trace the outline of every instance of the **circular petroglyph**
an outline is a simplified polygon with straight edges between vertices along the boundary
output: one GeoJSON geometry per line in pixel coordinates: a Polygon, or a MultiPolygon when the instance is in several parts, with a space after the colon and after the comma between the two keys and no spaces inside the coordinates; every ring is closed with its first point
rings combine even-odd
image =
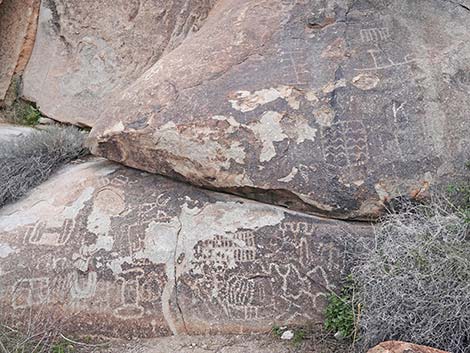
{"type": "Polygon", "coordinates": [[[124,211],[125,207],[124,199],[118,192],[108,188],[107,188],[98,192],[95,198],[94,203],[94,207],[98,208],[105,213],[109,215],[117,215],[124,211]]]}

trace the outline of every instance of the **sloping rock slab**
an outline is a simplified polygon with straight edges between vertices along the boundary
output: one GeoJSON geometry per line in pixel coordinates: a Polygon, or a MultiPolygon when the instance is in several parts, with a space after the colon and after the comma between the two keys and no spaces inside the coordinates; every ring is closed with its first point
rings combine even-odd
{"type": "Polygon", "coordinates": [[[195,184],[227,191],[309,212],[326,214],[332,217],[361,219],[378,216],[387,202],[398,195],[422,196],[429,186],[445,183],[447,176],[460,174],[470,153],[470,121],[467,113],[470,109],[470,29],[469,12],[456,1],[430,0],[424,6],[419,2],[358,0],[348,7],[345,1],[319,1],[244,0],[219,2],[198,32],[162,58],[124,92],[115,96],[92,131],[90,144],[94,153],[139,169],[183,178],[195,184]]]}
{"type": "Polygon", "coordinates": [[[0,121],[0,143],[6,141],[11,140],[17,137],[24,136],[34,131],[34,129],[30,127],[13,125],[6,124],[2,124],[0,121]]]}
{"type": "Polygon", "coordinates": [[[369,226],[355,225],[298,214],[276,207],[202,190],[161,177],[122,167],[107,161],[97,160],[67,166],[53,178],[33,191],[26,199],[0,210],[0,310],[2,317],[16,323],[27,322],[32,309],[35,317],[52,316],[57,322],[53,326],[67,332],[124,337],[147,337],[180,333],[235,333],[269,331],[274,324],[302,324],[321,321],[326,295],[336,288],[344,265],[344,239],[367,240],[372,231],[369,226]]]}
{"type": "Polygon", "coordinates": [[[387,341],[389,342],[384,342],[375,347],[368,351],[368,353],[450,353],[448,352],[424,346],[398,341],[387,341]]]}
{"type": "Polygon", "coordinates": [[[56,120],[81,125],[92,126],[105,106],[104,99],[132,82],[161,57],[164,52],[178,46],[183,39],[201,26],[215,0],[155,0],[151,1],[129,0],[81,1],[53,0],[44,0],[41,5],[37,38],[31,59],[24,76],[24,95],[27,99],[35,102],[44,114],[56,120]]]}
{"type": "Polygon", "coordinates": [[[23,70],[31,53],[35,35],[40,0],[5,0],[0,2],[0,103],[4,100],[8,89],[10,85],[13,74],[23,70]]]}

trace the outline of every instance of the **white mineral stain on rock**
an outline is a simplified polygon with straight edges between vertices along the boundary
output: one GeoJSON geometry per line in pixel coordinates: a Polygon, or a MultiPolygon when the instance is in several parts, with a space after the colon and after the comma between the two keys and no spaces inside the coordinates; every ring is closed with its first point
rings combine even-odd
{"type": "Polygon", "coordinates": [[[9,256],[11,254],[15,252],[15,250],[7,244],[0,244],[0,258],[5,258],[9,256]]]}
{"type": "Polygon", "coordinates": [[[317,123],[323,127],[331,127],[332,124],[334,120],[335,115],[334,111],[328,106],[324,106],[319,109],[314,110],[313,113],[317,123]]]}
{"type": "Polygon", "coordinates": [[[190,208],[185,204],[182,208],[181,213],[179,218],[182,226],[180,233],[177,253],[186,252],[185,262],[189,264],[192,258],[192,250],[199,241],[210,239],[216,235],[223,235],[231,239],[233,238],[233,233],[240,229],[249,230],[255,230],[267,226],[273,226],[278,224],[284,219],[285,215],[281,209],[267,207],[262,204],[258,204],[254,202],[243,202],[243,204],[236,202],[217,202],[206,205],[202,208],[190,208]]]}
{"type": "Polygon", "coordinates": [[[281,93],[277,89],[273,88],[269,88],[267,89],[263,89],[252,93],[249,91],[239,91],[235,92],[234,98],[229,100],[231,104],[233,109],[243,112],[247,112],[252,111],[262,105],[272,102],[281,97],[281,93]]]}
{"type": "MultiPolygon", "coordinates": [[[[170,303],[175,284],[181,275],[192,269],[193,252],[197,243],[211,239],[217,235],[224,236],[233,241],[241,241],[234,238],[234,234],[238,229],[249,230],[255,230],[265,226],[274,226],[278,224],[284,219],[285,215],[283,211],[277,208],[269,208],[264,205],[249,201],[242,204],[238,202],[223,202],[219,201],[200,208],[190,208],[186,203],[182,207],[179,217],[172,218],[169,222],[151,222],[145,231],[144,248],[133,255],[133,259],[147,259],[156,264],[164,264],[168,280],[162,292],[162,312],[173,334],[178,333],[175,321],[170,307],[170,303]],[[183,259],[179,264],[175,261],[183,255],[183,259]]],[[[108,265],[115,275],[121,274],[123,263],[134,261],[128,255],[111,261],[108,265]]],[[[235,261],[229,266],[236,266],[235,261]]]]}
{"type": "Polygon", "coordinates": [[[292,181],[297,174],[298,173],[298,169],[295,167],[293,167],[290,173],[286,176],[282,178],[278,179],[278,181],[283,182],[287,182],[285,183],[292,181]]]}
{"type": "Polygon", "coordinates": [[[91,255],[100,250],[111,251],[114,243],[114,238],[108,235],[111,229],[111,224],[112,218],[117,216],[125,210],[125,204],[121,189],[107,187],[104,189],[97,192],[93,200],[93,205],[92,210],[87,219],[87,229],[93,234],[97,235],[96,243],[82,247],[81,252],[83,254],[91,255]]]}
{"type": "Polygon", "coordinates": [[[334,82],[331,82],[326,85],[322,88],[323,93],[327,94],[332,92],[338,88],[342,87],[346,87],[346,83],[347,84],[345,79],[341,79],[334,82]]]}
{"type": "Polygon", "coordinates": [[[171,265],[167,267],[167,274],[168,278],[174,278],[174,257],[177,244],[177,235],[182,225],[177,217],[171,219],[168,223],[158,222],[152,221],[145,230],[144,249],[136,254],[136,258],[143,258],[148,259],[156,264],[162,263],[171,265]]]}
{"type": "Polygon", "coordinates": [[[244,164],[246,155],[244,148],[239,141],[228,141],[225,133],[229,133],[239,126],[234,119],[217,116],[214,120],[226,120],[228,123],[228,132],[224,129],[212,129],[208,127],[200,126],[193,126],[179,129],[172,121],[162,126],[154,132],[155,149],[167,151],[169,154],[167,160],[175,171],[189,178],[193,177],[198,179],[211,176],[225,183],[224,186],[236,186],[242,183],[245,185],[252,185],[251,181],[243,174],[234,174],[227,171],[233,162],[244,164]]]}
{"type": "Polygon", "coordinates": [[[125,130],[123,129],[125,128],[122,121],[119,121],[119,122],[108,129],[105,130],[103,134],[106,135],[112,135],[117,134],[125,130]]]}
{"type": "Polygon", "coordinates": [[[215,116],[213,116],[212,119],[220,121],[227,121],[229,124],[229,128],[226,129],[227,134],[228,133],[232,133],[236,131],[242,125],[235,120],[232,116],[227,117],[219,115],[215,116]]]}
{"type": "MultiPolygon", "coordinates": [[[[272,111],[268,111],[257,121],[247,125],[238,123],[233,117],[217,116],[211,117],[214,120],[227,122],[226,126],[210,127],[199,126],[179,127],[172,122],[167,123],[159,128],[154,134],[153,138],[156,150],[164,150],[169,152],[167,160],[175,171],[189,179],[203,180],[212,177],[216,180],[212,183],[215,187],[221,185],[227,187],[245,185],[249,186],[253,185],[251,181],[246,174],[238,174],[228,171],[234,161],[239,164],[245,164],[246,153],[244,147],[235,139],[231,139],[228,135],[235,133],[240,129],[251,130],[262,143],[262,148],[260,154],[260,162],[270,161],[276,154],[273,142],[278,142],[290,137],[283,132],[281,124],[282,114],[272,111]]],[[[297,136],[299,141],[303,141],[314,136],[314,130],[308,128],[302,124],[302,135],[297,136]]]]}
{"type": "Polygon", "coordinates": [[[244,90],[235,92],[233,98],[229,100],[233,109],[244,113],[252,111],[261,106],[272,102],[281,98],[288,102],[290,107],[296,110],[300,108],[300,93],[295,94],[297,91],[291,86],[280,86],[275,88],[267,88],[252,92],[244,90]]]}
{"type": "Polygon", "coordinates": [[[66,219],[74,219],[87,201],[91,199],[95,190],[93,186],[89,186],[96,178],[103,177],[112,173],[118,168],[117,164],[111,163],[102,159],[78,165],[69,165],[61,169],[50,179],[36,188],[34,190],[30,197],[24,199],[4,207],[0,211],[0,231],[10,231],[22,226],[33,224],[41,220],[47,219],[50,227],[60,227],[66,219]],[[56,190],[52,196],[50,190],[56,190]],[[49,216],[54,214],[54,218],[49,216]]]}
{"type": "Polygon", "coordinates": [[[375,190],[381,201],[383,202],[387,201],[390,197],[390,194],[386,187],[383,183],[379,182],[374,185],[375,190]]]}
{"type": "Polygon", "coordinates": [[[316,92],[312,90],[308,90],[305,94],[305,98],[310,102],[311,102],[315,103],[319,101],[318,96],[317,98],[316,92]]]}
{"type": "MultiPolygon", "coordinates": [[[[166,273],[168,280],[163,290],[162,297],[162,312],[172,332],[177,335],[176,323],[169,307],[175,284],[180,276],[191,269],[196,243],[211,239],[218,234],[234,240],[234,234],[238,229],[249,230],[255,230],[265,226],[273,226],[279,224],[285,217],[283,210],[275,208],[269,208],[264,205],[251,202],[222,202],[218,201],[200,208],[190,208],[186,203],[182,207],[179,217],[173,219],[168,223],[151,223],[146,231],[145,244],[145,249],[136,254],[136,258],[145,258],[157,264],[162,263],[166,265],[166,273]],[[175,263],[178,258],[182,258],[181,262],[175,263]]],[[[128,259],[123,258],[113,263],[113,271],[120,271],[122,263],[128,259]]],[[[232,266],[237,265],[233,262],[232,266]]]]}
{"type": "Polygon", "coordinates": [[[289,139],[294,140],[298,144],[305,142],[307,140],[314,141],[317,133],[317,129],[310,126],[308,120],[302,115],[292,115],[294,116],[289,116],[282,120],[281,123],[283,127],[283,131],[288,135],[289,139]]]}
{"type": "Polygon", "coordinates": [[[53,204],[53,200],[50,199],[50,191],[47,192],[47,195],[43,195],[33,202],[29,199],[24,202],[20,201],[20,202],[4,208],[0,215],[0,230],[8,232],[22,226],[33,224],[43,219],[48,219],[47,227],[60,227],[66,219],[73,219],[84,206],[85,202],[89,200],[92,197],[94,189],[89,187],[84,189],[75,201],[70,206],[64,206],[63,204],[55,205],[53,204]],[[59,215],[56,217],[47,217],[48,214],[59,215]],[[29,204],[30,208],[28,212],[24,212],[22,211],[28,207],[29,204]]]}
{"type": "Polygon", "coordinates": [[[376,87],[380,81],[380,80],[375,74],[367,73],[361,73],[353,78],[352,80],[352,84],[356,87],[362,90],[368,90],[372,89],[376,87]]]}
{"type": "Polygon", "coordinates": [[[280,122],[283,116],[279,112],[269,111],[263,115],[259,121],[255,123],[250,125],[251,130],[255,133],[262,143],[262,148],[260,154],[260,162],[264,162],[269,161],[276,155],[275,147],[273,143],[282,141],[288,137],[283,131],[282,127],[280,122]]]}

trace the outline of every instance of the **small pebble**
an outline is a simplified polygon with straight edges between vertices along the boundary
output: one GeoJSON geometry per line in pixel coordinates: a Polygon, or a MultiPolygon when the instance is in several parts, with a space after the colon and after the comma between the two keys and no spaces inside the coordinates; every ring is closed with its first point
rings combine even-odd
{"type": "Polygon", "coordinates": [[[288,330],[282,333],[284,334],[281,335],[281,339],[284,340],[291,340],[294,336],[294,332],[290,330],[288,330]]]}

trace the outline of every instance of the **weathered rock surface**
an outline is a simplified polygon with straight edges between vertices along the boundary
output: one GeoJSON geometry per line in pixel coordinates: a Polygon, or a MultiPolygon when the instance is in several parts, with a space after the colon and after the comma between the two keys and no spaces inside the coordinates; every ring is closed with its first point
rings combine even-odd
{"type": "Polygon", "coordinates": [[[89,126],[93,125],[102,109],[106,107],[105,99],[132,82],[155,63],[164,53],[178,46],[184,38],[199,28],[216,0],[154,0],[150,1],[130,0],[82,1],[44,0],[41,5],[37,38],[32,57],[24,76],[24,97],[35,102],[45,115],[60,121],[89,126]]]}
{"type": "Polygon", "coordinates": [[[371,232],[370,227],[297,214],[281,208],[199,189],[161,177],[127,168],[102,160],[93,160],[68,166],[21,201],[0,210],[0,310],[3,322],[25,322],[32,309],[37,317],[52,315],[63,332],[104,335],[118,337],[147,337],[179,333],[235,333],[269,331],[273,324],[302,324],[321,321],[326,295],[337,285],[343,265],[345,236],[364,241],[371,232]]]}
{"type": "Polygon", "coordinates": [[[380,344],[372,349],[367,352],[369,353],[450,353],[448,352],[424,346],[398,341],[387,341],[389,342],[384,342],[380,344]]]}
{"type": "Polygon", "coordinates": [[[0,2],[0,104],[4,99],[14,74],[22,72],[28,60],[32,50],[36,31],[37,19],[39,7],[39,0],[5,0],[0,2]]]}
{"type": "Polygon", "coordinates": [[[329,1],[316,1],[249,0],[233,1],[218,1],[199,31],[162,57],[130,86],[107,103],[103,114],[93,130],[90,144],[94,153],[139,169],[185,179],[196,185],[223,190],[304,211],[337,217],[361,219],[378,216],[388,200],[399,195],[420,196],[432,185],[443,183],[449,175],[458,176],[470,152],[470,99],[470,14],[464,2],[431,0],[425,2],[407,1],[329,1]]]}
{"type": "Polygon", "coordinates": [[[16,137],[23,136],[24,136],[34,131],[34,129],[29,127],[21,126],[14,125],[4,124],[0,122],[0,142],[10,140],[16,137]]]}

